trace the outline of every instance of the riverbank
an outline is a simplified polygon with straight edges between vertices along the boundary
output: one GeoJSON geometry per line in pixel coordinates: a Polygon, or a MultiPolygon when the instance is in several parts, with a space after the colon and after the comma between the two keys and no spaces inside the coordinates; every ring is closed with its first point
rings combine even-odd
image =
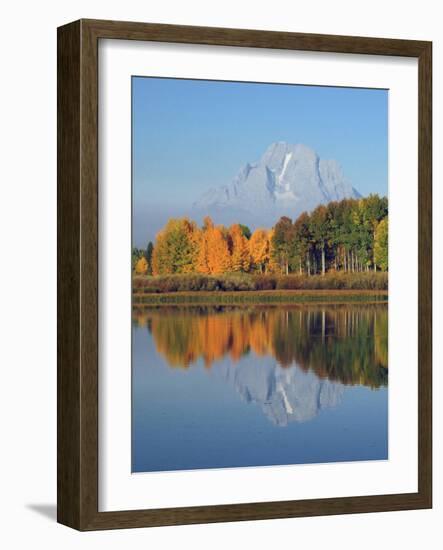
{"type": "Polygon", "coordinates": [[[351,302],[366,303],[388,303],[388,291],[372,290],[269,290],[265,291],[205,291],[157,293],[147,293],[133,292],[133,306],[172,304],[199,304],[203,305],[218,304],[261,304],[306,303],[312,302],[319,303],[347,303],[351,302]]]}
{"type": "Polygon", "coordinates": [[[133,294],[155,294],[205,292],[252,292],[279,291],[283,292],[296,290],[309,291],[323,290],[328,291],[355,291],[379,291],[387,293],[388,289],[388,272],[353,272],[332,271],[322,275],[291,274],[287,275],[277,274],[260,274],[237,272],[212,275],[194,273],[161,275],[160,276],[134,275],[132,287],[133,294]]]}

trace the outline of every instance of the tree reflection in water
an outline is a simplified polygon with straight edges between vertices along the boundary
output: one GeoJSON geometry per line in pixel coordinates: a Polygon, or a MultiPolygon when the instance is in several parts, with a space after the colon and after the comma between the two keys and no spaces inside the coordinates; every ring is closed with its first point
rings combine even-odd
{"type": "Polygon", "coordinates": [[[280,367],[287,368],[297,366],[304,371],[314,373],[318,379],[339,382],[346,385],[363,385],[374,389],[388,385],[388,309],[386,304],[338,304],[334,305],[243,306],[170,306],[148,307],[133,310],[133,320],[137,327],[146,327],[152,335],[158,352],[164,356],[169,366],[189,369],[201,359],[207,368],[217,367],[216,362],[229,356],[232,369],[242,359],[252,353],[257,356],[274,358],[280,367]]]}

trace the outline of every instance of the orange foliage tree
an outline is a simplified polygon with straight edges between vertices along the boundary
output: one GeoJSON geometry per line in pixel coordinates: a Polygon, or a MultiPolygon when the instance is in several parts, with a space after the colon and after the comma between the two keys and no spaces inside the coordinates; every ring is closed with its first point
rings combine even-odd
{"type": "Polygon", "coordinates": [[[196,262],[195,269],[198,273],[211,274],[209,263],[209,246],[208,237],[209,231],[213,229],[213,223],[210,217],[208,215],[204,220],[203,227],[198,234],[198,251],[196,257],[196,262]]]}
{"type": "Polygon", "coordinates": [[[250,270],[251,260],[248,242],[239,224],[236,224],[231,226],[228,233],[231,257],[230,268],[233,271],[241,271],[246,272],[250,270]]]}
{"type": "Polygon", "coordinates": [[[230,270],[231,262],[230,254],[227,240],[222,227],[218,226],[212,226],[207,232],[207,258],[209,273],[214,274],[221,274],[230,270]]]}
{"type": "Polygon", "coordinates": [[[202,229],[198,232],[197,243],[198,250],[196,256],[196,260],[194,268],[198,273],[213,274],[221,274],[230,270],[230,255],[227,238],[223,226],[214,226],[213,222],[208,215],[204,220],[202,229]]]}

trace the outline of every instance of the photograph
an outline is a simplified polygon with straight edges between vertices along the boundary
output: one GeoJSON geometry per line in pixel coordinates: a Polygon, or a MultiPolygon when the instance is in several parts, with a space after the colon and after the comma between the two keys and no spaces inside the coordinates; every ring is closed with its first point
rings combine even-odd
{"type": "Polygon", "coordinates": [[[131,262],[132,300],[132,473],[382,460],[388,460],[388,90],[275,83],[222,81],[132,76],[132,239],[131,262]]]}

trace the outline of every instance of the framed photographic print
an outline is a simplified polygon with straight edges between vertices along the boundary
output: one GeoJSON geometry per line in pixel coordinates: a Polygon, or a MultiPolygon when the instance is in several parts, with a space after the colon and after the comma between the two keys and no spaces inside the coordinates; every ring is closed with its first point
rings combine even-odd
{"type": "Polygon", "coordinates": [[[90,530],[428,508],[432,507],[432,380],[431,365],[432,207],[431,42],[88,20],[81,20],[58,28],[58,521],[79,530],[90,530]]]}

